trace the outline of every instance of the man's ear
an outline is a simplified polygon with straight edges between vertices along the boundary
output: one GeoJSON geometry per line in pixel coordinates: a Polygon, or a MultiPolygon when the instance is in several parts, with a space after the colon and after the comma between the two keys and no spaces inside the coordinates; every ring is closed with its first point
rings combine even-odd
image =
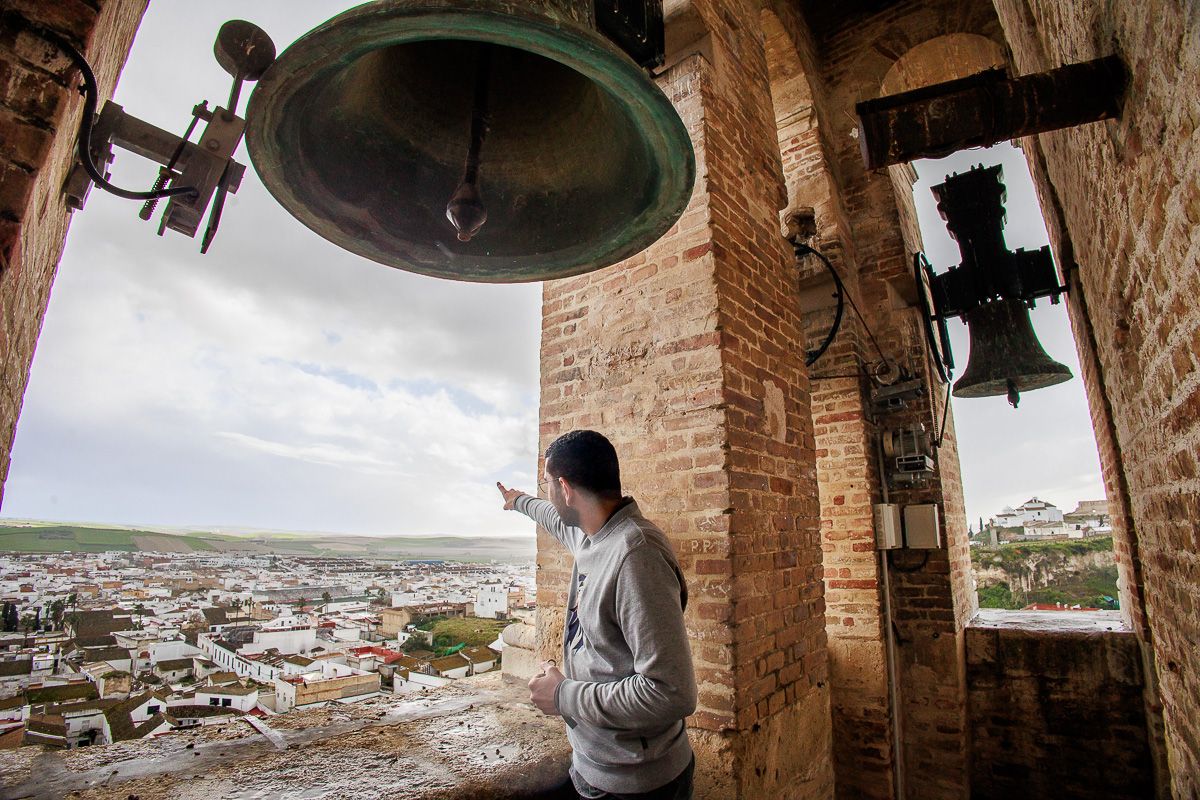
{"type": "Polygon", "coordinates": [[[570,507],[573,502],[578,496],[577,490],[564,478],[556,478],[555,480],[559,482],[564,502],[570,507]]]}

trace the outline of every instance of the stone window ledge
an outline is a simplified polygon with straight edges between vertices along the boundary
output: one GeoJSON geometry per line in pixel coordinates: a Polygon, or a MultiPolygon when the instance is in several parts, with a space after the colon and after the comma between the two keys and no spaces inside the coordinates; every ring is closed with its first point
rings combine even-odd
{"type": "Polygon", "coordinates": [[[1141,687],[1143,681],[1140,648],[1134,633],[1124,624],[1118,612],[1027,612],[987,610],[976,616],[964,631],[968,689],[977,697],[980,692],[995,691],[1016,692],[1020,686],[1031,687],[1054,684],[1061,692],[1065,686],[1075,686],[1080,694],[1102,692],[1115,687],[1141,687]]]}
{"type": "Polygon", "coordinates": [[[1108,633],[1132,633],[1119,611],[1096,611],[1092,612],[1072,611],[1030,611],[991,609],[980,609],[968,624],[968,629],[1013,630],[1062,634],[1067,633],[1097,634],[1108,633]]]}
{"type": "Polygon", "coordinates": [[[526,684],[494,672],[462,680],[428,695],[390,696],[266,718],[267,734],[242,720],[169,734],[162,737],[66,751],[48,751],[33,746],[0,752],[0,795],[25,798],[104,800],[173,800],[222,797],[375,800],[403,797],[407,800],[493,800],[522,797],[564,778],[570,754],[561,719],[545,717],[529,704],[526,684]]]}

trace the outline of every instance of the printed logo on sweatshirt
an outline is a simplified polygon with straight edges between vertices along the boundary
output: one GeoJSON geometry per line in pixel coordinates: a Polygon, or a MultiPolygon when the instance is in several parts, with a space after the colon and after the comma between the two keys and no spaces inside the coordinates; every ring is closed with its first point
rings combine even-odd
{"type": "Polygon", "coordinates": [[[568,610],[565,636],[567,652],[575,653],[584,645],[584,637],[582,627],[579,622],[578,613],[578,606],[587,575],[578,573],[573,602],[568,610]]]}

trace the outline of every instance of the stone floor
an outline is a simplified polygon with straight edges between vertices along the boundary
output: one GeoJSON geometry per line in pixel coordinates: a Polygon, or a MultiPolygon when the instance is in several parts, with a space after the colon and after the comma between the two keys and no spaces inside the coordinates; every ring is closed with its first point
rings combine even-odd
{"type": "Polygon", "coordinates": [[[523,797],[564,777],[570,753],[560,719],[545,717],[528,703],[528,689],[497,672],[461,681],[427,696],[389,697],[267,718],[265,731],[243,720],[153,739],[65,751],[45,751],[38,746],[0,752],[0,800],[61,800],[214,800],[219,797],[246,800],[372,800],[395,797],[407,800],[486,800],[523,797]]]}

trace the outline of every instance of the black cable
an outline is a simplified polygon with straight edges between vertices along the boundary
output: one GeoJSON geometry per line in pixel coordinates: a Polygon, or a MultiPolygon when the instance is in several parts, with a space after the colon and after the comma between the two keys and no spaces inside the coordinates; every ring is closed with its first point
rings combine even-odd
{"type": "Polygon", "coordinates": [[[923,550],[923,558],[920,564],[914,567],[908,568],[901,567],[897,565],[894,558],[890,555],[893,551],[888,549],[889,556],[889,560],[891,568],[902,573],[914,573],[920,571],[926,566],[929,559],[929,550],[923,550]]]}
{"type": "Polygon", "coordinates": [[[837,290],[837,306],[833,323],[823,342],[816,350],[806,353],[805,366],[810,367],[826,352],[839,331],[844,311],[846,294],[845,287],[840,277],[827,257],[806,244],[797,242],[793,244],[797,256],[808,254],[816,255],[824,264],[832,276],[837,290]]]}
{"type": "Polygon", "coordinates": [[[84,106],[81,121],[78,148],[78,156],[85,170],[95,185],[105,191],[125,199],[146,201],[187,194],[197,196],[195,187],[176,187],[147,191],[133,191],[120,188],[110,183],[98,170],[91,157],[91,139],[99,93],[95,76],[86,59],[68,42],[53,31],[40,30],[41,35],[61,49],[80,71],[83,81],[84,106]]]}
{"type": "Polygon", "coordinates": [[[938,437],[933,444],[934,448],[940,448],[944,440],[944,436],[950,407],[952,383],[948,381],[947,384],[946,398],[943,411],[943,416],[938,437]]]}
{"type": "MultiPolygon", "coordinates": [[[[845,296],[849,301],[852,308],[860,320],[870,340],[884,363],[890,363],[890,359],[886,357],[873,332],[855,302],[851,293],[845,291],[845,296]]],[[[815,255],[822,260],[833,274],[841,285],[840,279],[829,260],[821,253],[803,243],[798,243],[794,245],[798,253],[803,252],[815,255]]]]}

